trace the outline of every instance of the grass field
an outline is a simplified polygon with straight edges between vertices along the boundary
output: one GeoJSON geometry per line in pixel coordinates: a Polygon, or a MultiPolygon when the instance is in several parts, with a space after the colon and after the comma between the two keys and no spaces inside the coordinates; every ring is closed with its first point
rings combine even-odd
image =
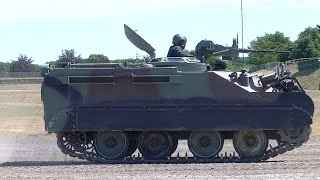
{"type": "Polygon", "coordinates": [[[301,84],[304,88],[304,89],[313,90],[320,90],[320,68],[319,70],[313,71],[308,71],[295,73],[295,75],[298,79],[301,84]]]}
{"type": "MultiPolygon", "coordinates": [[[[0,133],[39,134],[45,134],[43,120],[43,110],[42,103],[40,97],[40,84],[20,84],[16,85],[12,85],[0,85],[0,133]]],[[[307,93],[313,100],[315,104],[314,122],[312,126],[313,129],[312,132],[313,135],[320,135],[320,91],[307,91],[307,93]]]]}
{"type": "Polygon", "coordinates": [[[43,108],[42,103],[40,97],[40,84],[20,84],[16,85],[0,85],[0,121],[1,123],[0,128],[0,132],[5,133],[10,133],[33,134],[45,134],[43,122],[43,108]]]}

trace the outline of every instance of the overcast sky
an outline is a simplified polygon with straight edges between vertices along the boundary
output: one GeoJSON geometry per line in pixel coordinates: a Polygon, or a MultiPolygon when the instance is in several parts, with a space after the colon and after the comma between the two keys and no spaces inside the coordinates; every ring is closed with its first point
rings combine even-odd
{"type": "MultiPolygon", "coordinates": [[[[232,45],[232,38],[239,34],[239,42],[241,47],[241,0],[131,0],[119,0],[115,1],[99,0],[24,0],[0,1],[0,61],[5,62],[15,61],[20,54],[25,54],[33,59],[35,64],[43,64],[48,61],[57,60],[63,49],[73,49],[84,58],[92,54],[104,54],[111,59],[128,58],[135,58],[136,54],[141,55],[147,54],[139,50],[126,39],[122,24],[126,24],[134,30],[156,49],[157,57],[166,56],[168,49],[171,44],[172,38],[176,33],[184,34],[188,40],[186,49],[194,49],[197,43],[204,39],[209,39],[218,44],[232,45]]],[[[262,36],[266,33],[282,32],[292,40],[296,40],[299,33],[309,26],[314,27],[320,23],[320,0],[243,0],[244,26],[244,47],[248,47],[250,42],[258,36],[262,36]]]]}

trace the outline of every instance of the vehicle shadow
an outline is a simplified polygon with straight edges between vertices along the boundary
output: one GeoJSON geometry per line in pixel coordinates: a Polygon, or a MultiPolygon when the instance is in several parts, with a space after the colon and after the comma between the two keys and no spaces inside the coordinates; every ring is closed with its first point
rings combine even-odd
{"type": "Polygon", "coordinates": [[[111,163],[113,162],[105,163],[94,162],[84,161],[15,161],[13,162],[5,162],[1,164],[0,163],[0,167],[16,167],[41,166],[62,166],[83,165],[95,165],[99,164],[106,165],[129,164],[222,164],[220,163],[229,164],[239,164],[244,163],[242,164],[247,164],[254,163],[252,164],[260,163],[264,163],[262,164],[269,163],[281,163],[285,161],[272,161],[252,162],[219,162],[199,161],[194,162],[192,161],[188,162],[188,161],[184,162],[184,161],[169,162],[163,161],[149,161],[121,162],[117,162],[111,163]]]}
{"type": "Polygon", "coordinates": [[[97,163],[86,161],[15,161],[11,162],[5,162],[0,164],[0,167],[19,167],[36,166],[53,166],[78,165],[86,165],[95,164],[97,163]]]}

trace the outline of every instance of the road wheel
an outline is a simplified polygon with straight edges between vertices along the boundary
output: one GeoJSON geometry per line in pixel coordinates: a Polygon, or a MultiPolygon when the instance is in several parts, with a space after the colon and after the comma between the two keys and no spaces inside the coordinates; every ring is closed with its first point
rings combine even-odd
{"type": "Polygon", "coordinates": [[[194,156],[201,159],[205,159],[212,158],[218,154],[221,150],[223,146],[224,142],[223,138],[218,131],[193,131],[190,135],[188,141],[188,145],[190,150],[194,156]]]}
{"type": "Polygon", "coordinates": [[[120,131],[100,131],[96,136],[94,140],[94,145],[96,150],[99,155],[106,159],[111,160],[122,159],[125,155],[127,151],[129,143],[127,135],[124,132],[120,131]]]}
{"type": "Polygon", "coordinates": [[[139,137],[138,140],[138,148],[143,157],[147,159],[163,159],[169,156],[172,150],[173,143],[172,136],[167,132],[142,132],[139,137]]]}
{"type": "Polygon", "coordinates": [[[239,131],[234,134],[233,140],[233,144],[236,151],[239,155],[240,157],[249,158],[254,158],[262,156],[266,152],[268,145],[268,140],[264,132],[262,131],[245,130],[243,131],[239,131]]]}

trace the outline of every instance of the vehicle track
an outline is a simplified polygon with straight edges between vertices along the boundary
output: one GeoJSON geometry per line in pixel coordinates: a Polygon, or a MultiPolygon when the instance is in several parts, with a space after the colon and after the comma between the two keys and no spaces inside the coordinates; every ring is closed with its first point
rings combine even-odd
{"type": "MultiPolygon", "coordinates": [[[[209,179],[213,178],[218,179],[316,179],[320,177],[320,157],[318,156],[320,152],[320,136],[312,136],[307,143],[300,147],[284,154],[282,154],[268,161],[259,163],[218,163],[196,164],[118,164],[114,165],[94,163],[76,159],[68,156],[61,153],[59,148],[56,145],[56,138],[54,134],[48,135],[35,135],[31,136],[21,135],[0,135],[0,179],[89,179],[166,179],[170,178],[179,179],[209,179]]],[[[184,152],[189,150],[185,141],[179,144],[177,151],[184,152]]],[[[232,143],[227,141],[225,147],[225,151],[232,151],[232,143]]]]}

